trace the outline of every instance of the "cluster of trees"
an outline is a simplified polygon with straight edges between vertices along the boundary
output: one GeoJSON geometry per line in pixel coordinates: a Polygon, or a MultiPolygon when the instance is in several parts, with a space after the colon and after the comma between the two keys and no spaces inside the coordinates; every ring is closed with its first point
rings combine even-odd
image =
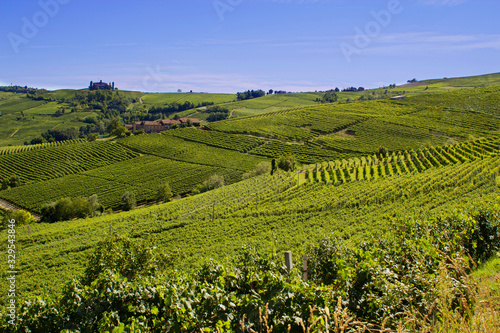
{"type": "Polygon", "coordinates": [[[79,138],[80,134],[78,130],[75,128],[68,128],[70,129],[60,130],[48,130],[44,133],[41,135],[45,142],[55,142],[69,140],[75,139],[79,138]]]}
{"type": "Polygon", "coordinates": [[[296,164],[294,156],[281,156],[276,162],[273,158],[272,167],[273,171],[276,170],[276,167],[285,171],[294,171],[296,167],[296,164]]]}
{"type": "Polygon", "coordinates": [[[15,176],[11,176],[10,178],[0,180],[0,190],[3,190],[20,186],[21,184],[19,177],[15,176]]]}
{"type": "Polygon", "coordinates": [[[352,92],[363,91],[366,89],[363,87],[357,87],[359,88],[353,87],[347,87],[349,88],[345,88],[341,91],[346,92],[352,92]]]}
{"type": "Polygon", "coordinates": [[[242,179],[246,179],[250,178],[264,174],[270,174],[272,175],[279,169],[286,171],[294,171],[296,167],[295,157],[291,156],[282,156],[277,159],[272,159],[271,163],[266,162],[262,162],[258,164],[255,170],[248,172],[243,174],[242,179]]]}
{"type": "Polygon", "coordinates": [[[316,100],[317,102],[328,103],[332,103],[337,101],[338,99],[338,97],[335,91],[336,90],[330,90],[326,92],[321,99],[317,98],[316,100]]]}
{"type": "MultiPolygon", "coordinates": [[[[57,109],[53,116],[55,117],[59,117],[65,114],[66,114],[66,112],[67,108],[63,107],[59,107],[61,108],[58,108],[58,111],[57,109]]],[[[71,110],[71,112],[74,112],[74,110],[71,110]]]]}
{"type": "MultiPolygon", "coordinates": [[[[64,221],[76,218],[86,218],[102,214],[104,211],[104,207],[99,203],[97,195],[95,194],[87,198],[83,197],[73,198],[62,198],[54,202],[52,202],[43,206],[41,212],[41,220],[45,222],[51,222],[64,221]]],[[[137,205],[136,197],[134,192],[126,191],[121,198],[121,210],[128,211],[134,209],[137,205]]],[[[155,198],[156,202],[164,202],[169,201],[173,194],[168,183],[164,183],[157,188],[155,198]]],[[[211,186],[215,186],[215,183],[211,183],[211,186]]]]}
{"type": "Polygon", "coordinates": [[[148,110],[148,113],[152,114],[156,114],[161,113],[165,115],[169,115],[170,114],[187,110],[195,108],[196,106],[195,104],[188,101],[183,102],[185,103],[180,104],[176,102],[171,103],[163,106],[154,106],[148,110]]]}
{"type": "MultiPolygon", "coordinates": [[[[271,172],[272,168],[271,169],[271,164],[267,162],[262,162],[257,165],[255,170],[245,173],[242,175],[242,179],[246,179],[254,177],[260,175],[264,174],[268,174],[271,172]]],[[[273,158],[273,165],[275,165],[275,161],[273,158]]]]}
{"type": "Polygon", "coordinates": [[[40,135],[42,137],[33,138],[29,143],[25,141],[24,145],[30,144],[34,145],[35,144],[39,144],[49,142],[56,142],[76,139],[81,138],[85,138],[85,135],[81,133],[78,129],[74,128],[70,128],[63,130],[48,130],[40,135]]]}
{"type": "Polygon", "coordinates": [[[16,225],[23,225],[30,224],[35,221],[34,217],[28,212],[24,210],[8,210],[6,211],[0,210],[0,229],[5,229],[7,226],[8,220],[12,220],[13,218],[16,222],[16,225]]]}
{"type": "Polygon", "coordinates": [[[148,110],[148,113],[155,114],[161,113],[166,115],[200,107],[214,105],[214,102],[204,102],[196,104],[193,103],[188,101],[183,102],[185,103],[180,104],[176,102],[171,103],[163,106],[154,106],[148,110]]]}
{"type": "Polygon", "coordinates": [[[107,119],[103,119],[97,114],[94,113],[84,118],[83,121],[88,124],[86,125],[82,125],[79,130],[81,135],[83,135],[87,136],[90,134],[95,133],[101,135],[107,132],[107,128],[111,122],[111,120],[107,119]]]}
{"type": "Polygon", "coordinates": [[[259,89],[260,90],[248,90],[244,92],[237,92],[237,100],[247,100],[249,99],[261,97],[266,95],[266,94],[263,90],[259,89]]]}
{"type": "Polygon", "coordinates": [[[191,192],[193,195],[201,193],[218,188],[224,186],[225,182],[224,177],[220,175],[214,174],[216,175],[213,175],[207,180],[201,184],[197,185],[191,192]]]}
{"type": "Polygon", "coordinates": [[[135,195],[135,194],[136,193],[127,191],[127,192],[124,193],[121,199],[122,203],[122,208],[124,211],[128,211],[133,209],[136,207],[137,203],[135,195]]]}
{"type": "MultiPolygon", "coordinates": [[[[162,183],[157,189],[155,195],[155,199],[157,203],[162,202],[166,202],[170,200],[173,195],[172,191],[168,183],[162,183]]],[[[133,210],[137,206],[137,202],[136,197],[134,192],[126,191],[123,195],[121,199],[122,204],[121,208],[125,211],[133,210]]]]}
{"type": "MultiPolygon", "coordinates": [[[[38,143],[61,141],[79,138],[87,138],[91,141],[96,139],[100,135],[108,133],[120,136],[124,136],[129,133],[121,127],[116,134],[112,132],[125,123],[132,123],[136,121],[143,121],[147,120],[152,121],[163,119],[171,114],[195,108],[214,105],[214,102],[203,102],[195,104],[188,101],[181,103],[174,102],[163,106],[154,106],[150,108],[144,105],[134,107],[134,110],[129,110],[129,106],[133,103],[137,102],[138,98],[133,99],[125,96],[116,90],[84,90],[80,91],[76,91],[73,97],[56,99],[59,102],[69,103],[69,107],[65,106],[59,108],[53,116],[58,117],[70,112],[89,111],[95,112],[81,120],[86,123],[79,128],[66,130],[52,130],[48,131],[38,138],[34,138],[30,141],[25,141],[25,145],[38,143]],[[116,124],[116,119],[119,119],[119,124],[116,124]]],[[[37,93],[37,95],[30,95],[29,98],[36,99],[39,97],[43,100],[51,101],[56,100],[52,97],[45,97],[39,94],[47,91],[25,87],[14,86],[10,87],[0,87],[0,91],[10,91],[28,93],[32,94],[37,93]]],[[[229,110],[223,108],[219,109],[215,108],[208,111],[210,114],[208,121],[213,121],[225,119],[229,116],[229,110]]]]}
{"type": "Polygon", "coordinates": [[[76,198],[63,198],[43,206],[41,212],[41,220],[47,222],[52,222],[69,220],[75,218],[85,218],[103,212],[103,206],[99,204],[97,195],[95,194],[87,198],[82,197],[76,198]]]}
{"type": "Polygon", "coordinates": [[[227,119],[230,115],[230,111],[228,108],[220,106],[210,106],[212,107],[208,107],[205,111],[202,112],[211,114],[207,117],[206,121],[210,122],[217,121],[227,119]]]}
{"type": "Polygon", "coordinates": [[[34,88],[26,86],[20,86],[16,85],[14,86],[0,86],[0,91],[18,93],[25,93],[29,95],[33,95],[39,93],[44,93],[48,91],[44,89],[42,89],[34,88]]]}
{"type": "Polygon", "coordinates": [[[77,91],[73,100],[72,106],[79,107],[86,111],[96,110],[100,110],[107,119],[126,112],[128,107],[132,102],[130,98],[122,95],[117,91],[105,90],[97,90],[93,91],[77,91]]]}
{"type": "Polygon", "coordinates": [[[288,92],[284,90],[276,90],[270,89],[267,93],[268,95],[272,95],[273,93],[276,94],[285,94],[288,92]]]}
{"type": "Polygon", "coordinates": [[[123,126],[120,126],[116,128],[110,133],[111,136],[115,136],[119,138],[124,138],[122,137],[130,136],[132,133],[127,129],[123,126]]]}

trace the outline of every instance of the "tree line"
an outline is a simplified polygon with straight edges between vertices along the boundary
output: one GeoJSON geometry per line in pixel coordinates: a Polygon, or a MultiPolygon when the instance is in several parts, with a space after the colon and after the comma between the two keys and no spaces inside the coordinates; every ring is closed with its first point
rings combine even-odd
{"type": "Polygon", "coordinates": [[[266,95],[266,94],[263,90],[259,89],[260,90],[248,90],[244,92],[237,92],[237,99],[238,101],[251,99],[261,97],[266,95]]]}

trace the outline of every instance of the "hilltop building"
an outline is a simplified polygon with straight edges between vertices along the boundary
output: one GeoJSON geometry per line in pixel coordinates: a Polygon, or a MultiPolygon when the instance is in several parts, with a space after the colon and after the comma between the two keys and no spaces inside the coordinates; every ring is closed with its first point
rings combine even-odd
{"type": "Polygon", "coordinates": [[[90,81],[89,89],[92,90],[114,90],[115,88],[114,82],[110,83],[109,84],[104,82],[101,79],[100,82],[96,82],[90,81]]]}

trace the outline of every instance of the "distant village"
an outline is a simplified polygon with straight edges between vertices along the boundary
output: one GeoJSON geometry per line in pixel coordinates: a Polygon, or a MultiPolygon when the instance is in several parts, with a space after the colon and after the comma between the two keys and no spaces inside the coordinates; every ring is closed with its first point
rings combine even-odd
{"type": "MultiPolygon", "coordinates": [[[[158,133],[169,130],[178,128],[194,126],[198,127],[202,124],[200,120],[193,118],[180,118],[176,117],[171,119],[163,119],[159,121],[146,120],[142,121],[138,121],[132,124],[126,124],[125,128],[132,132],[142,131],[145,133],[158,133]]],[[[89,90],[116,90],[115,82],[106,83],[101,80],[97,82],[90,81],[89,90]]],[[[363,87],[350,87],[340,90],[343,92],[361,92],[366,89],[363,87]]],[[[268,94],[284,94],[288,92],[281,90],[271,90],[265,94],[262,90],[262,95],[268,94]]],[[[392,99],[404,99],[406,96],[397,96],[392,99]]],[[[335,91],[339,92],[340,88],[336,88],[335,91]]]]}
{"type": "Polygon", "coordinates": [[[193,118],[180,118],[176,119],[165,119],[158,121],[138,121],[133,124],[129,125],[125,125],[126,129],[134,133],[139,130],[143,130],[145,134],[146,133],[158,133],[172,129],[186,127],[195,126],[197,127],[201,125],[200,120],[193,118]]]}
{"type": "MultiPolygon", "coordinates": [[[[164,131],[173,129],[178,128],[194,126],[201,126],[201,121],[197,119],[193,118],[174,118],[172,119],[165,119],[158,121],[139,121],[132,124],[128,124],[124,125],[126,129],[134,133],[141,130],[145,133],[159,133],[164,131]]],[[[89,90],[115,90],[115,82],[107,83],[101,80],[97,82],[90,81],[89,90]]]]}

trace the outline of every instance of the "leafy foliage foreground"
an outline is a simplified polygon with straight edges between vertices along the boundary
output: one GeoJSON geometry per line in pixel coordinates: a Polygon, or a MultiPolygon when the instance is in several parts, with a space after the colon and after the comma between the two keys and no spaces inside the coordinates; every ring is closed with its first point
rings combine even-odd
{"type": "Polygon", "coordinates": [[[392,235],[367,243],[353,243],[348,240],[326,239],[309,249],[309,281],[303,281],[300,269],[295,268],[288,272],[275,253],[265,254],[249,249],[231,264],[224,265],[210,261],[197,271],[189,275],[173,270],[179,253],[164,254],[137,240],[115,236],[101,242],[89,260],[85,273],[65,286],[62,296],[54,299],[49,296],[26,301],[18,306],[16,326],[8,324],[9,317],[1,314],[0,325],[1,331],[20,332],[59,332],[64,330],[83,332],[277,332],[338,332],[342,327],[344,332],[391,330],[423,330],[428,323],[442,320],[439,303],[445,303],[456,313],[467,316],[474,307],[475,286],[467,276],[475,264],[495,255],[500,248],[500,207],[494,207],[471,212],[463,212],[427,220],[408,219],[394,223],[392,235]],[[425,318],[418,322],[407,318],[425,318]]]}

